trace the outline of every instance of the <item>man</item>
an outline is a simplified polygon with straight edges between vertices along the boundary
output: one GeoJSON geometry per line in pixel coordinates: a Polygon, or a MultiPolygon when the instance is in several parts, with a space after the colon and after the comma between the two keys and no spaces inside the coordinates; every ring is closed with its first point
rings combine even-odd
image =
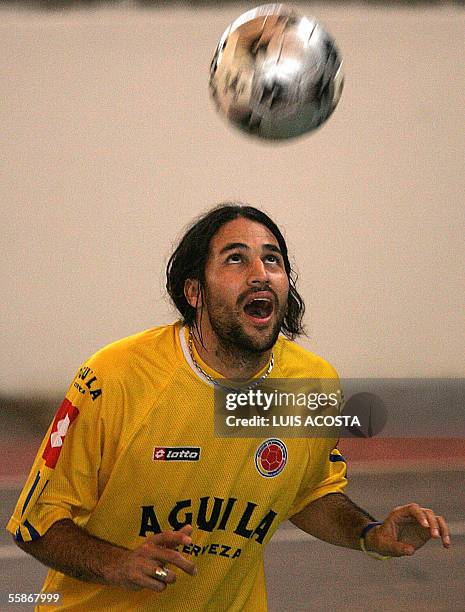
{"type": "Polygon", "coordinates": [[[381,524],[345,497],[345,464],[332,439],[313,438],[277,440],[281,451],[279,468],[266,474],[257,462],[268,441],[261,439],[220,439],[213,435],[213,388],[234,379],[293,378],[335,379],[337,375],[329,363],[291,342],[302,330],[303,302],[296,291],[284,237],[270,218],[253,207],[228,204],[213,209],[190,228],[167,264],[167,289],[182,316],[182,322],[146,331],[103,348],[81,367],[45,438],[8,528],[20,547],[50,567],[43,591],[59,594],[66,610],[266,610],[262,551],[281,521],[288,518],[301,529],[327,542],[383,556],[410,555],[431,538],[441,538],[446,549],[450,543],[447,523],[430,510],[414,504],[395,508],[381,524]]]}

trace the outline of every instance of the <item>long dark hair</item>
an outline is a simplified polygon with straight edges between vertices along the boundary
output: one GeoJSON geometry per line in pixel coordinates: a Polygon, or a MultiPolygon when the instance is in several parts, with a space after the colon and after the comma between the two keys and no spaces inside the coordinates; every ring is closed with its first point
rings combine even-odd
{"type": "Polygon", "coordinates": [[[205,280],[205,270],[210,248],[211,239],[224,224],[237,218],[243,217],[262,224],[270,230],[277,240],[283,257],[284,265],[289,281],[289,288],[287,310],[282,326],[281,331],[286,337],[292,340],[297,336],[305,333],[302,322],[305,309],[305,305],[295,286],[297,275],[292,269],[289,261],[287,245],[283,236],[276,224],[263,212],[251,206],[227,202],[217,206],[202,216],[196,219],[187,231],[168,261],[166,272],[166,287],[169,295],[182,316],[184,324],[191,326],[196,326],[196,308],[190,305],[185,296],[184,292],[185,280],[190,279],[196,279],[199,283],[200,291],[203,291],[205,280]]]}

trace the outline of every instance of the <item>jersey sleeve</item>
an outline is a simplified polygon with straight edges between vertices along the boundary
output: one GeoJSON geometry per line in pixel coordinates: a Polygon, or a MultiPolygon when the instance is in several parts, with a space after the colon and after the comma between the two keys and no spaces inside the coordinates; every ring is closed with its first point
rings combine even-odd
{"type": "Polygon", "coordinates": [[[305,478],[293,504],[287,516],[288,519],[302,510],[302,509],[312,502],[330,493],[343,493],[347,483],[347,467],[344,459],[337,447],[333,448],[334,440],[332,442],[326,439],[310,440],[309,449],[309,465],[307,471],[307,478],[305,478]],[[311,444],[311,442],[317,442],[317,444],[311,444]]]}
{"type": "MultiPolygon", "coordinates": [[[[299,512],[310,503],[330,493],[342,493],[347,485],[347,468],[345,460],[337,447],[338,440],[333,428],[328,437],[311,437],[307,438],[308,455],[305,473],[294,501],[286,517],[291,517],[299,512]]],[[[328,394],[335,394],[339,397],[337,406],[331,409],[330,413],[335,415],[340,412],[344,403],[344,398],[338,373],[332,365],[320,357],[313,356],[310,365],[305,365],[307,378],[313,381],[318,380],[319,391],[328,394]]]]}
{"type": "Polygon", "coordinates": [[[91,512],[97,502],[102,484],[100,470],[103,455],[107,446],[104,414],[109,405],[116,406],[121,397],[117,386],[110,377],[99,374],[97,366],[91,360],[80,368],[70,386],[49,428],[37,454],[30,473],[7,527],[17,541],[29,541],[44,535],[53,523],[62,519],[70,519],[80,526],[85,526],[91,512]]]}

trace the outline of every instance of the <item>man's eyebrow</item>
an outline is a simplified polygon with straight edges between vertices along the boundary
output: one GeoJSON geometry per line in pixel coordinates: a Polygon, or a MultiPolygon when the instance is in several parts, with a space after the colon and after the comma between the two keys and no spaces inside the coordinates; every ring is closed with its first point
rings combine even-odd
{"type": "Polygon", "coordinates": [[[224,246],[220,251],[220,255],[228,251],[240,248],[245,249],[251,249],[246,244],[238,242],[232,242],[234,243],[229,243],[224,246]]]}
{"type": "Polygon", "coordinates": [[[281,254],[281,250],[277,245],[271,244],[266,244],[262,247],[267,250],[268,250],[281,254]]]}
{"type": "MultiPolygon", "coordinates": [[[[250,250],[249,246],[243,243],[236,242],[226,244],[219,252],[220,255],[227,252],[231,250],[240,249],[250,250]]],[[[276,245],[267,243],[262,246],[263,250],[267,250],[281,254],[280,248],[276,245]]]]}

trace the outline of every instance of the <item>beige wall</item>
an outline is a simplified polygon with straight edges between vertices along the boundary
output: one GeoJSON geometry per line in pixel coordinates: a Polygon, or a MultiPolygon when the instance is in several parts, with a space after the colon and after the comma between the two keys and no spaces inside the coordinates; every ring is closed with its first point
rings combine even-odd
{"type": "Polygon", "coordinates": [[[310,5],[305,12],[319,16],[336,38],[345,60],[347,82],[339,108],[321,131],[291,144],[264,145],[227,127],[213,109],[208,93],[208,68],[217,40],[228,23],[250,4],[215,10],[107,10],[40,14],[2,9],[0,15],[1,106],[2,216],[1,393],[62,392],[80,362],[103,344],[141,329],[173,320],[174,314],[163,294],[163,269],[175,238],[194,215],[223,199],[236,198],[265,208],[283,226],[300,275],[300,288],[307,301],[309,338],[302,343],[331,360],[343,376],[406,376],[463,375],[463,271],[464,149],[463,102],[465,86],[464,10],[454,6],[390,9],[310,5]]]}

